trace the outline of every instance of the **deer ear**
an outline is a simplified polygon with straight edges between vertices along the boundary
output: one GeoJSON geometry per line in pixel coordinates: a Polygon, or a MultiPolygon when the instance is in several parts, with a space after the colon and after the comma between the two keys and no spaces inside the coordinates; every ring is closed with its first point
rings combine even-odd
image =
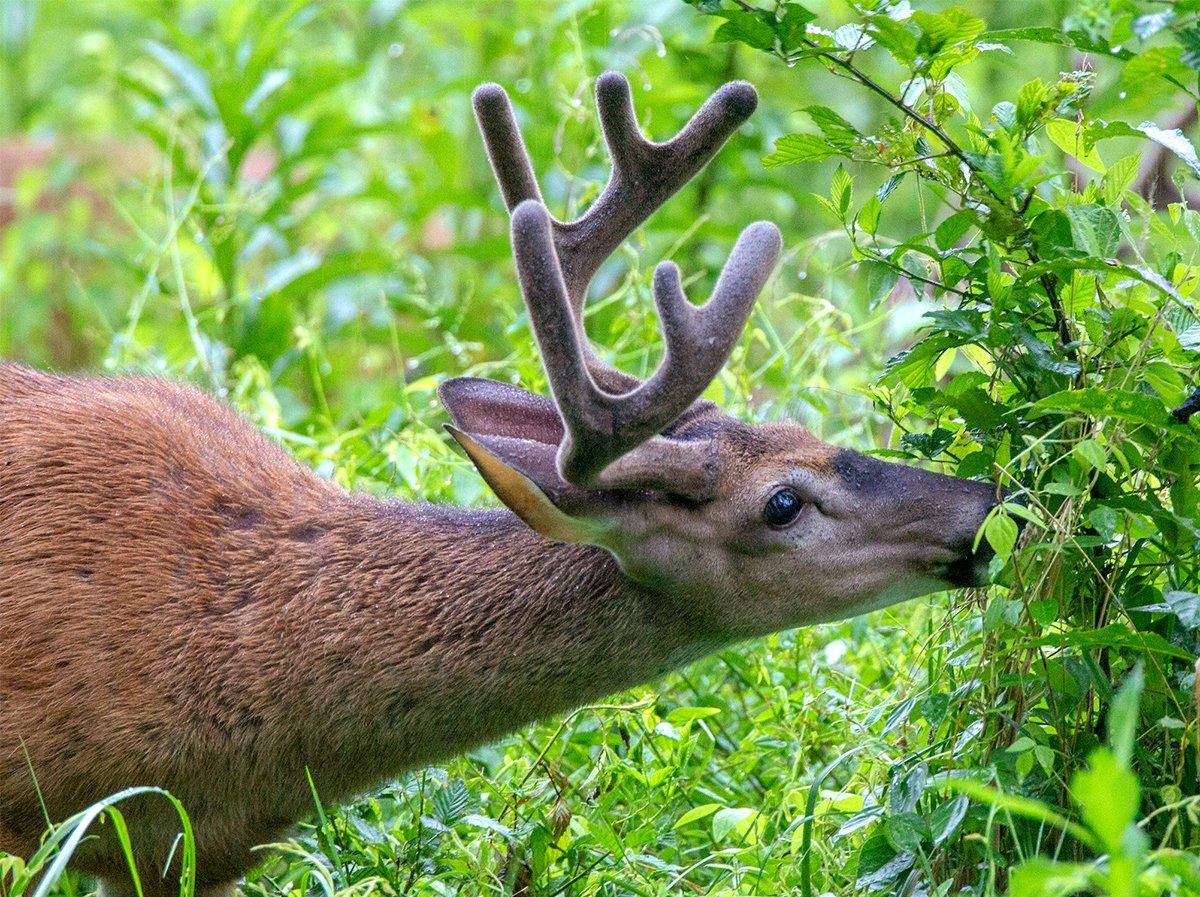
{"type": "Polygon", "coordinates": [[[533,529],[546,537],[565,542],[593,542],[602,528],[589,512],[602,501],[600,496],[566,483],[557,472],[556,455],[564,430],[552,401],[510,385],[479,378],[457,378],[441,383],[438,394],[455,424],[447,427],[500,500],[533,529]]]}
{"type": "Polygon", "coordinates": [[[547,398],[501,382],[473,377],[457,377],[442,382],[438,389],[439,397],[457,427],[466,432],[484,436],[498,436],[522,439],[557,447],[564,435],[564,429],[554,404],[547,398]]]}
{"type": "Polygon", "coordinates": [[[545,537],[564,542],[595,542],[600,529],[585,518],[570,516],[558,507],[536,482],[502,456],[524,456],[522,467],[554,468],[554,454],[539,443],[530,458],[529,445],[519,445],[526,441],[507,437],[476,437],[448,424],[447,429],[464,450],[498,498],[530,527],[545,537]],[[548,454],[548,462],[536,456],[548,454]]]}

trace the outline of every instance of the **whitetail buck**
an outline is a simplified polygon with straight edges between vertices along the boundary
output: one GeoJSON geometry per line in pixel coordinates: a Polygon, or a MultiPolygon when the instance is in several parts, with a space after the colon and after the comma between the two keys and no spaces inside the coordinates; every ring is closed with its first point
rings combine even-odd
{"type": "MultiPolygon", "coordinates": [[[[183,799],[195,826],[201,891],[226,891],[252,864],[251,846],[279,838],[311,809],[306,767],[324,796],[342,800],[392,775],[496,737],[528,722],[650,679],[737,640],[804,624],[843,618],[930,591],[982,582],[987,559],[972,552],[973,536],[997,498],[994,487],[886,463],[826,445],[795,424],[746,425],[698,398],[726,360],[781,249],[777,228],[760,222],[743,231],[706,306],[690,305],[670,262],[656,268],[652,287],[667,348],[659,369],[644,383],[602,363],[586,342],[582,305],[596,269],[654,210],[700,170],[757,105],[746,83],[724,85],[672,141],[654,145],[640,135],[626,79],[611,72],[597,81],[597,103],[614,173],[592,210],[574,223],[557,222],[545,210],[506,94],[496,85],[479,87],[473,103],[511,219],[516,268],[555,400],[478,378],[449,380],[441,391],[456,437],[510,512],[387,503],[344,492],[300,465],[234,413],[189,387],[147,378],[75,379],[0,364],[0,849],[32,853],[45,826],[126,785],[158,784],[183,799]]],[[[176,838],[177,822],[165,804],[149,800],[126,807],[144,885],[152,895],[174,888],[161,870],[176,838]]],[[[126,864],[110,831],[83,844],[75,863],[113,894],[128,893],[126,864]]]]}

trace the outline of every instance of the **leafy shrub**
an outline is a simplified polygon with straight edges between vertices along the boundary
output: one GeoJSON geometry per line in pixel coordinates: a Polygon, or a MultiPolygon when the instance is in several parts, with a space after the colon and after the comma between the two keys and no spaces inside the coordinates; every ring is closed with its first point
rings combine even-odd
{"type": "MultiPolygon", "coordinates": [[[[1174,854],[1169,875],[1144,850],[1147,836],[1166,848],[1193,848],[1197,783],[1194,685],[1197,643],[1197,431],[1169,411],[1184,401],[1195,378],[1200,329],[1192,298],[1200,273],[1193,263],[1200,216],[1181,201],[1156,211],[1142,194],[1138,166],[1147,138],[1180,157],[1188,181],[1200,174],[1193,145],[1181,132],[1094,118],[1087,111],[1097,74],[1083,66],[1053,81],[1029,80],[989,109],[974,108],[956,71],[977,57],[1021,40],[1103,54],[1124,64],[1123,78],[1147,90],[1156,80],[1187,88],[1200,62],[1192,49],[1200,27],[1187,3],[1168,13],[1129,3],[1094,4],[1055,27],[987,31],[986,22],[957,6],[937,13],[890,2],[866,4],[850,22],[828,30],[801,4],[786,2],[769,10],[701,1],[700,10],[724,19],[714,37],[748,44],[786,61],[813,60],[887,100],[894,114],[867,135],[826,105],[805,107],[815,130],[781,136],[763,164],[777,167],[836,157],[887,171],[879,189],[855,196],[855,179],[839,166],[821,203],[846,234],[850,266],[867,280],[875,303],[908,289],[929,306],[921,338],[891,358],[872,394],[902,434],[892,455],[941,461],[957,475],[992,478],[1026,502],[1007,509],[1032,523],[1021,538],[1010,516],[994,515],[982,530],[1011,589],[991,595],[965,649],[987,659],[936,685],[936,715],[926,714],[930,750],[912,761],[916,782],[953,787],[964,767],[982,768],[999,789],[1070,811],[1069,790],[1096,838],[1009,815],[1000,830],[984,804],[965,819],[957,840],[944,844],[934,803],[891,799],[860,854],[858,883],[871,889],[902,879],[931,881],[943,863],[965,884],[981,869],[1002,888],[1005,851],[1030,859],[1013,869],[1013,894],[1071,893],[1096,885],[1113,894],[1164,893],[1200,880],[1196,857],[1174,854]],[[1098,747],[1097,724],[1114,700],[1114,683],[1146,664],[1142,714],[1122,706],[1120,759],[1098,747]],[[925,214],[919,228],[888,234],[888,209],[915,194],[925,214]],[[897,86],[878,82],[864,70],[879,55],[895,63],[897,86]],[[1089,847],[1103,855],[1097,867],[1050,865],[1041,855],[1087,857],[1089,847]],[[1141,809],[1147,814],[1142,828],[1125,830],[1141,809]]],[[[892,787],[918,790],[907,772],[892,787]]]]}

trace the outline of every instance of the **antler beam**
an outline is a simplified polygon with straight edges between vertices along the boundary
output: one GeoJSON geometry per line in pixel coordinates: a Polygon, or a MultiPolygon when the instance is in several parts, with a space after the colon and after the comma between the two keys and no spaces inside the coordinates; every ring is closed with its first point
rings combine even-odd
{"type": "Polygon", "coordinates": [[[518,277],[565,433],[557,454],[557,466],[564,480],[588,488],[664,490],[702,496],[712,487],[712,447],[702,442],[680,442],[658,436],[692,406],[726,362],[761,290],[778,260],[782,244],[777,227],[767,222],[753,223],[742,232],[706,305],[694,307],[683,294],[678,267],[667,261],[655,267],[653,292],[667,350],[658,368],[646,382],[599,362],[586,338],[582,317],[587,288],[598,267],[645,219],[703,167],[755,107],[758,99],[751,85],[736,81],[720,88],[674,139],[662,144],[649,142],[638,129],[627,80],[610,71],[597,80],[597,107],[614,168],[609,183],[591,208],[574,222],[556,221],[546,210],[507,95],[496,85],[483,85],[474,94],[474,107],[496,178],[512,215],[512,242],[518,277]]]}

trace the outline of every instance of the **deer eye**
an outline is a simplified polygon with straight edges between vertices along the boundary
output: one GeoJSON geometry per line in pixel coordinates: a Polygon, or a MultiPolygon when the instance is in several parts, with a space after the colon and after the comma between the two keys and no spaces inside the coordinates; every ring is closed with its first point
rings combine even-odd
{"type": "Polygon", "coordinates": [[[770,526],[776,528],[785,527],[795,521],[803,507],[803,502],[793,489],[785,487],[775,492],[768,500],[763,511],[763,519],[770,526]]]}

